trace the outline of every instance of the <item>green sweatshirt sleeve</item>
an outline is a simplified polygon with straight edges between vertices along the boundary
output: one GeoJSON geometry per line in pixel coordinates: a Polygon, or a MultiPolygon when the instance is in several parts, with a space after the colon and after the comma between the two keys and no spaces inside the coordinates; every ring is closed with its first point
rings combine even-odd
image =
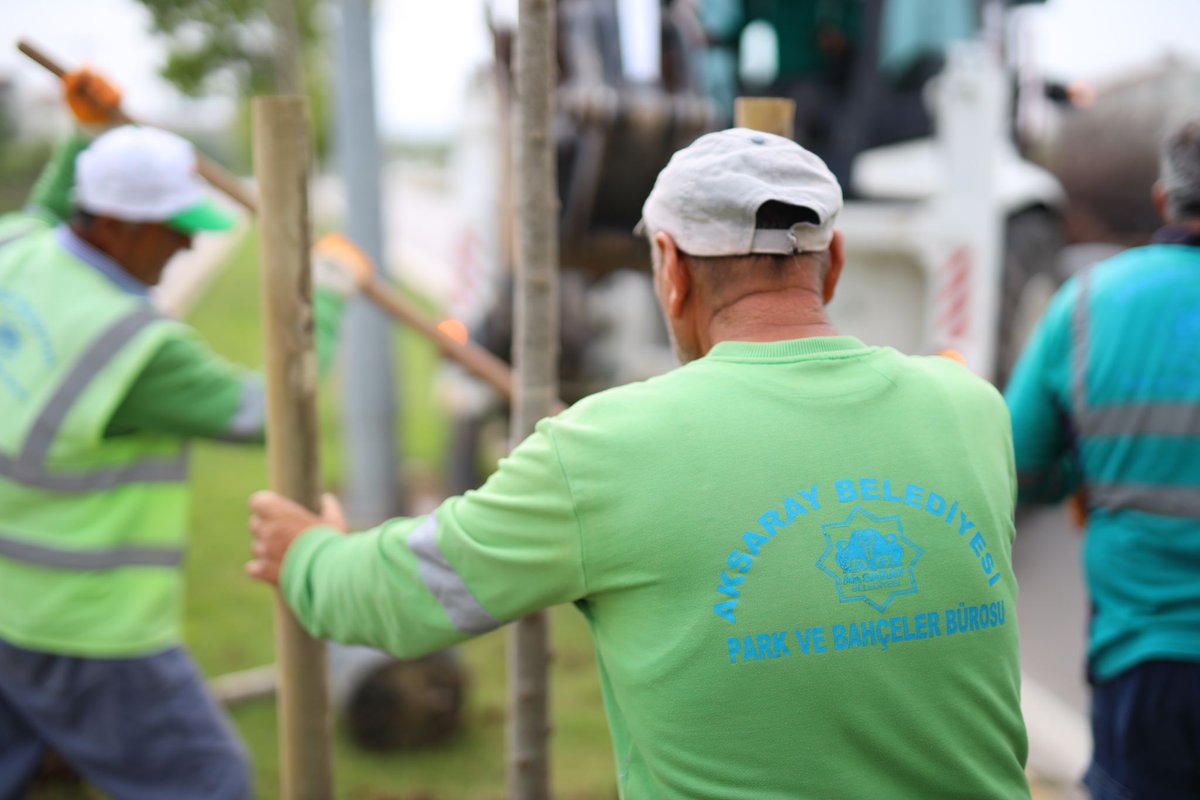
{"type": "MultiPolygon", "coordinates": [[[[165,342],[150,360],[114,413],[106,429],[106,435],[114,436],[137,431],[149,431],[187,437],[215,439],[234,442],[261,443],[265,437],[266,413],[263,380],[258,373],[228,362],[211,351],[194,332],[184,329],[183,333],[165,342]]],[[[318,290],[314,298],[319,375],[323,378],[331,371],[336,354],[339,328],[345,300],[332,291],[318,290]]]]}
{"type": "Polygon", "coordinates": [[[401,657],[413,657],[443,648],[492,629],[535,610],[580,599],[587,594],[580,533],[575,504],[546,421],[510,455],[480,490],[447,500],[428,517],[393,520],[367,533],[342,535],[324,528],[307,531],[293,544],[286,559],[281,584],[286,600],[309,631],[319,637],[375,646],[401,657]]]}
{"type": "Polygon", "coordinates": [[[1079,481],[1078,459],[1073,447],[1070,420],[1070,366],[1072,355],[1070,328],[1073,310],[1078,294],[1076,285],[1068,283],[1054,299],[1019,360],[1005,393],[1012,420],[1015,462],[1017,471],[1020,501],[1024,503],[1058,503],[1075,490],[1079,481]]]}
{"type": "Polygon", "coordinates": [[[82,134],[75,134],[60,145],[41,173],[32,191],[27,204],[29,211],[53,223],[65,221],[71,214],[71,191],[74,185],[76,156],[90,143],[82,134]]]}

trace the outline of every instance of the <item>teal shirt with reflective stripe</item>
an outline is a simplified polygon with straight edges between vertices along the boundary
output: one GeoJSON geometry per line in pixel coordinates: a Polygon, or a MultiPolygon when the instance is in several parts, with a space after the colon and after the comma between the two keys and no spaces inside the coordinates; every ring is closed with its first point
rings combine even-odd
{"type": "Polygon", "coordinates": [[[845,337],[765,343],[721,342],[709,355],[659,378],[594,395],[537,427],[480,490],[446,500],[431,516],[391,521],[368,533],[345,536],[318,528],[295,541],[284,565],[283,593],[301,621],[316,635],[379,646],[405,657],[450,645],[551,604],[574,602],[591,625],[622,795],[625,799],[826,800],[833,798],[995,799],[1028,798],[1011,550],[1015,488],[1008,414],[996,390],[948,358],[910,358],[845,337]]]}
{"type": "Polygon", "coordinates": [[[1093,676],[1104,681],[1147,659],[1200,660],[1200,246],[1157,244],[1128,251],[1067,282],[1055,298],[1018,365],[1006,393],[1012,416],[1016,463],[1024,501],[1056,501],[1078,486],[1086,491],[1090,515],[1084,543],[1084,566],[1093,605],[1089,651],[1093,676]]]}

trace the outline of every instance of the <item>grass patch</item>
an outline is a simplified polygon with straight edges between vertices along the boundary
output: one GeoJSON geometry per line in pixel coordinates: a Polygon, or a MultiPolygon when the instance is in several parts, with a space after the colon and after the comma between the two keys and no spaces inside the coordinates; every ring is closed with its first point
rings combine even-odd
{"type": "MultiPolygon", "coordinates": [[[[211,676],[264,664],[274,659],[271,593],[241,573],[248,554],[246,497],[266,484],[266,460],[262,450],[197,442],[194,449],[192,533],[188,564],[187,641],[205,674],[211,676]]],[[[339,732],[336,742],[336,797],[354,800],[415,800],[419,798],[500,798],[504,796],[505,634],[501,630],[462,646],[459,652],[468,672],[469,688],[463,730],[450,744],[434,749],[384,756],[361,752],[339,732]]],[[[571,607],[552,611],[555,652],[552,689],[556,733],[552,747],[555,796],[575,800],[616,797],[614,768],[590,637],[582,617],[571,607]]],[[[255,264],[256,242],[252,235],[244,241],[191,320],[213,348],[229,360],[258,367],[262,359],[258,280],[255,264]]],[[[442,469],[448,428],[431,392],[438,357],[433,348],[410,331],[398,331],[395,344],[402,366],[397,381],[403,415],[400,427],[410,474],[442,469]]],[[[279,792],[275,704],[265,700],[235,709],[234,721],[254,756],[259,796],[273,799],[279,792]]],[[[334,383],[322,386],[323,468],[329,486],[341,483],[341,465],[334,383]]]]}

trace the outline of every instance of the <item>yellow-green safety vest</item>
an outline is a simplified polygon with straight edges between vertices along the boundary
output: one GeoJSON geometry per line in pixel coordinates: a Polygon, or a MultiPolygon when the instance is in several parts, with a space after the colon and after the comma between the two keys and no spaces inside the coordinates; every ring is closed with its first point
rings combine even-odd
{"type": "Polygon", "coordinates": [[[112,414],[152,355],[180,324],[155,312],[145,299],[127,293],[58,244],[54,230],[34,218],[8,218],[0,228],[0,638],[18,646],[43,652],[90,657],[135,657],[178,643],[182,601],[181,571],[188,507],[186,442],[179,437],[144,433],[105,437],[104,430],[112,414]]]}

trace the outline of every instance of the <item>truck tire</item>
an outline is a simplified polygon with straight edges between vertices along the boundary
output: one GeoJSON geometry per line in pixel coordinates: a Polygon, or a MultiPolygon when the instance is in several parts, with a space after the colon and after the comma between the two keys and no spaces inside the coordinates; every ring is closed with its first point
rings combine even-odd
{"type": "Polygon", "coordinates": [[[1064,234],[1061,219],[1054,213],[1041,207],[1020,211],[1007,219],[1005,228],[1003,265],[996,351],[996,384],[1003,390],[1029,338],[1062,280],[1057,269],[1060,252],[1064,244],[1064,234]]]}

